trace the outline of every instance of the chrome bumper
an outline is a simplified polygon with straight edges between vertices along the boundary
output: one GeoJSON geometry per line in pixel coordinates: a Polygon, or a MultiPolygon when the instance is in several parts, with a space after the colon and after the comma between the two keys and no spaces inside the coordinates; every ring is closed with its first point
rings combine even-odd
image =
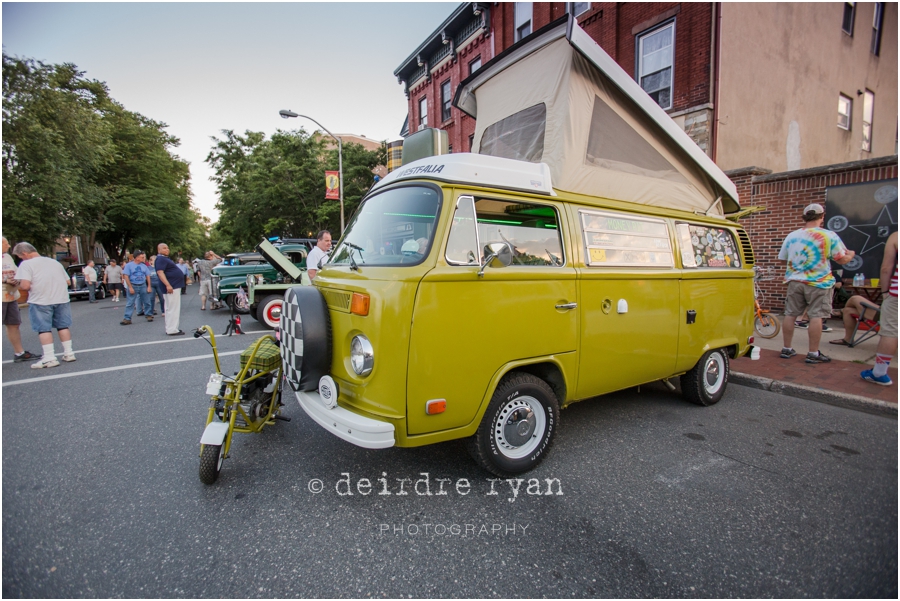
{"type": "Polygon", "coordinates": [[[392,447],[395,443],[393,424],[361,416],[339,406],[332,409],[327,409],[321,400],[318,392],[295,392],[299,403],[309,416],[321,426],[343,440],[364,448],[379,449],[392,447]]]}

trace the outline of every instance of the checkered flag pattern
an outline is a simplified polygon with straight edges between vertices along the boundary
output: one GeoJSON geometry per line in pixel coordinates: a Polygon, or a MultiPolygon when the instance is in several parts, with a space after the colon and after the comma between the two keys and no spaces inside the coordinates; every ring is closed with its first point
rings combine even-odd
{"type": "Polygon", "coordinates": [[[281,353],[284,373],[287,380],[293,390],[298,392],[303,360],[303,328],[301,320],[299,304],[296,294],[292,289],[288,289],[285,294],[280,321],[281,335],[281,353]]]}

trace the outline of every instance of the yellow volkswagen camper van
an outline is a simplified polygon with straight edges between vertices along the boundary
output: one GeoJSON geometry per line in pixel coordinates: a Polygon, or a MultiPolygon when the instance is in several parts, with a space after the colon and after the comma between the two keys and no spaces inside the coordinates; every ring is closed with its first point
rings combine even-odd
{"type": "MultiPolygon", "coordinates": [[[[753,253],[746,232],[724,216],[739,209],[734,185],[621,69],[572,21],[542,29],[505,52],[459,86],[455,105],[477,118],[477,153],[440,154],[406,162],[411,139],[404,145],[404,165],[376,185],[361,205],[312,286],[288,289],[281,320],[284,373],[301,406],[319,425],[348,442],[368,448],[411,447],[465,437],[476,462],[494,474],[508,476],[532,469],[549,450],[559,425],[560,410],[574,402],[645,383],[679,377],[687,400],[710,406],[725,394],[730,360],[751,349],[753,253]]],[[[440,136],[427,130],[419,137],[440,136]]]]}

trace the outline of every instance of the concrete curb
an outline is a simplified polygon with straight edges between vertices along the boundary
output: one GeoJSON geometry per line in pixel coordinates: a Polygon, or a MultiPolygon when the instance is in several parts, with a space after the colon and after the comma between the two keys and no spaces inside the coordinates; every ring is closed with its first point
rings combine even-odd
{"type": "Polygon", "coordinates": [[[732,372],[730,376],[730,381],[736,384],[809,400],[876,414],[894,417],[898,417],[898,405],[875,399],[796,384],[775,380],[754,375],[732,372]]]}

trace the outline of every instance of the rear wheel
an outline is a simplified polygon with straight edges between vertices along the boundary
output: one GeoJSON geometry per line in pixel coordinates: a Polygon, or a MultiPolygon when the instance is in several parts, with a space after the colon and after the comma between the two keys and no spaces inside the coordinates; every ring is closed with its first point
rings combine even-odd
{"type": "Polygon", "coordinates": [[[202,445],[199,474],[201,482],[208,485],[214,484],[221,470],[224,458],[224,445],[202,445]]]}
{"type": "Polygon", "coordinates": [[[729,363],[727,353],[722,349],[716,349],[706,352],[697,364],[688,372],[681,376],[682,395],[690,402],[704,406],[709,406],[718,402],[724,394],[727,384],[729,373],[729,363]]]}
{"type": "Polygon", "coordinates": [[[273,329],[279,325],[281,316],[283,297],[278,295],[269,295],[262,300],[257,307],[256,312],[257,320],[267,328],[273,329]]]}
{"type": "Polygon", "coordinates": [[[249,306],[245,306],[243,303],[238,300],[238,294],[232,294],[227,297],[226,302],[229,307],[233,308],[235,314],[245,314],[249,313],[249,306]]]}
{"type": "Polygon", "coordinates": [[[777,318],[769,314],[762,314],[754,319],[755,331],[762,337],[768,339],[774,338],[780,331],[781,325],[777,318]]]}
{"type": "Polygon", "coordinates": [[[558,423],[559,403],[553,391],[548,384],[536,376],[525,373],[514,373],[503,379],[495,391],[487,410],[475,435],[468,440],[468,450],[479,465],[488,471],[502,477],[507,477],[528,471],[537,466],[549,450],[554,439],[558,423]]]}

